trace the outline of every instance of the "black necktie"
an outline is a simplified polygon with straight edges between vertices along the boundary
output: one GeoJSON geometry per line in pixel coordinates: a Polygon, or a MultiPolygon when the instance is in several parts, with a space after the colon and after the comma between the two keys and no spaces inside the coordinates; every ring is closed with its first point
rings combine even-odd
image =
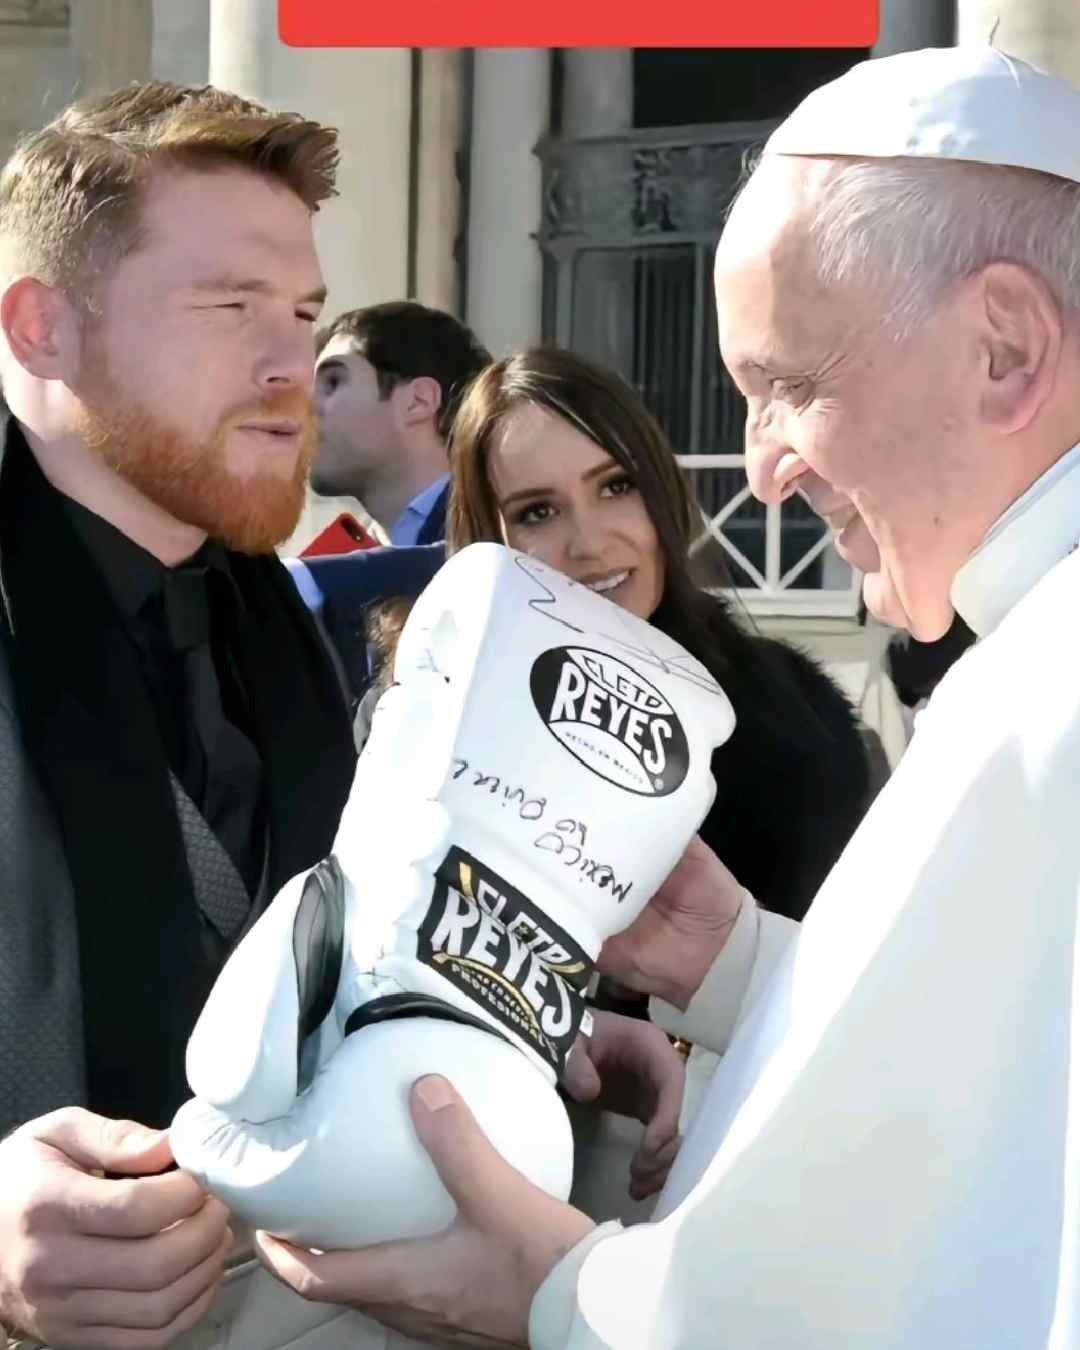
{"type": "Polygon", "coordinates": [[[185,789],[235,863],[252,895],[257,887],[263,859],[260,800],[262,769],[259,754],[251,739],[227,717],[211,639],[210,586],[220,581],[224,590],[228,579],[214,577],[207,566],[192,562],[166,572],[163,594],[166,628],[173,650],[181,657],[184,710],[184,743],[182,772],[177,773],[185,789]]]}

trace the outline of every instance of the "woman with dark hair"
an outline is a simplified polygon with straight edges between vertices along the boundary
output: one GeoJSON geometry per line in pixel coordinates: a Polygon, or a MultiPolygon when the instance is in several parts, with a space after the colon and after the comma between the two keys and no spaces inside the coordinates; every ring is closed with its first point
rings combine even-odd
{"type": "Polygon", "coordinates": [[[703,589],[692,577],[688,552],[698,514],[670,444],[635,392],[616,375],[563,350],[537,347],[491,365],[478,377],[457,414],[451,444],[452,482],[447,537],[451,552],[478,541],[498,541],[535,556],[651,622],[702,661],[726,691],[737,715],[736,731],[713,758],[717,797],[699,833],[761,905],[800,919],[861,817],[869,800],[869,773],[863,744],[851,706],[828,676],[797,649],[746,630],[723,599],[703,589]]]}

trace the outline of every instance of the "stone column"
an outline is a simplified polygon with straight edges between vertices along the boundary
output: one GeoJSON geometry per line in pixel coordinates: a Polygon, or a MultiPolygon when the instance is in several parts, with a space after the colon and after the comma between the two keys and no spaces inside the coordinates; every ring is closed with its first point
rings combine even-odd
{"type": "Polygon", "coordinates": [[[78,93],[80,97],[108,92],[133,81],[146,79],[150,76],[153,15],[152,0],[80,0],[71,6],[71,41],[76,54],[78,74],[78,93]]]}
{"type": "Polygon", "coordinates": [[[955,0],[881,0],[879,39],[872,51],[872,56],[877,57],[928,47],[953,45],[956,40],[955,0]]]}
{"type": "Polygon", "coordinates": [[[968,43],[987,42],[993,30],[993,46],[1035,64],[1080,86],[1080,6],[1073,0],[958,0],[958,41],[968,43]]]}
{"type": "Polygon", "coordinates": [[[574,139],[602,135],[629,129],[633,123],[633,48],[567,48],[562,51],[563,85],[561,133],[565,139],[574,139]]]}
{"type": "Polygon", "coordinates": [[[457,173],[456,157],[461,146],[463,51],[447,49],[428,49],[421,52],[421,66],[417,182],[416,285],[415,296],[420,302],[455,314],[459,307],[457,269],[454,248],[461,220],[461,189],[457,173]]]}
{"type": "Polygon", "coordinates": [[[183,4],[172,0],[153,0],[152,71],[154,77],[179,83],[199,86],[207,84],[209,76],[210,0],[184,0],[183,4]]]}
{"type": "Polygon", "coordinates": [[[276,6],[262,0],[212,0],[210,30],[210,82],[278,109],[294,111],[338,128],[341,162],[338,177],[339,196],[320,210],[316,220],[316,234],[329,292],[327,314],[405,295],[407,270],[410,133],[410,62],[408,49],[291,48],[278,41],[276,6]]]}
{"type": "MultiPolygon", "coordinates": [[[[212,0],[210,14],[210,82],[280,110],[294,111],[339,129],[341,161],[337,179],[339,196],[323,207],[316,218],[316,239],[329,293],[325,314],[329,320],[341,311],[406,296],[407,283],[411,84],[410,55],[406,48],[362,49],[291,48],[279,42],[275,4],[262,0],[212,0]]],[[[351,502],[310,497],[302,519],[282,552],[295,552],[351,502]]]]}
{"type": "Polygon", "coordinates": [[[78,85],[78,59],[72,39],[69,14],[60,6],[40,7],[26,12],[20,22],[6,22],[0,26],[0,91],[0,163],[6,160],[18,137],[45,124],[72,100],[78,85]]]}
{"type": "MultiPolygon", "coordinates": [[[[572,338],[574,350],[618,371],[632,381],[635,344],[634,313],[633,250],[612,250],[604,254],[591,254],[586,267],[579,268],[575,297],[572,338]]],[[[561,138],[570,141],[606,136],[630,130],[633,122],[633,50],[629,48],[569,48],[563,50],[563,94],[560,127],[561,138]]],[[[596,191],[603,194],[607,183],[618,200],[629,200],[633,158],[630,149],[598,145],[596,191]]]]}
{"type": "Polygon", "coordinates": [[[533,148],[548,128],[550,100],[550,52],[546,49],[478,49],[475,54],[472,129],[466,321],[497,357],[540,338],[542,286],[541,254],[533,236],[540,223],[542,172],[533,148]]]}

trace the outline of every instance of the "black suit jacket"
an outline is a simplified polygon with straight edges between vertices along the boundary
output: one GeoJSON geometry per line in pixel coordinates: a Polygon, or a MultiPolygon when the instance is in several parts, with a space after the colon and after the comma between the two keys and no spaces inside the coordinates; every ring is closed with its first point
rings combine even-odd
{"type": "MultiPolygon", "coordinates": [[[[187,1094],[183,1058],[188,1034],[217,970],[207,968],[201,926],[169,782],[166,752],[132,641],[52,488],[48,488],[15,423],[10,424],[0,477],[0,536],[6,621],[11,629],[14,684],[23,740],[57,816],[75,895],[91,1107],[164,1125],[187,1094]]],[[[276,558],[228,555],[243,605],[233,650],[249,700],[254,732],[262,760],[270,838],[267,895],[271,898],[287,879],[314,864],[330,850],[356,762],[345,708],[324,647],[287,573],[276,558]]]]}

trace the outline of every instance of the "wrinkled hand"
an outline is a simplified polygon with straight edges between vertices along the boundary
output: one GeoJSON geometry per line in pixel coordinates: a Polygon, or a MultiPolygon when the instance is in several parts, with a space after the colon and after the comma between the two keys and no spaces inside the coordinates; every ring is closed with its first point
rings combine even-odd
{"type": "Polygon", "coordinates": [[[432,1074],[415,1084],[409,1102],[416,1131],[459,1211],[451,1227],[432,1237],[380,1244],[359,1251],[313,1254],[259,1232],[255,1248],[270,1272],[306,1299],[354,1306],[386,1325],[416,1339],[485,1347],[526,1346],[529,1309],[535,1292],[559,1259],[594,1228],[587,1216],[541,1191],[507,1163],[484,1136],[467,1106],[444,1078],[432,1074]]]}
{"type": "Polygon", "coordinates": [[[632,924],[603,943],[597,965],[598,970],[637,992],[659,996],[684,1010],[731,933],[747,893],[704,842],[696,835],[675,868],[632,924]]]}
{"type": "Polygon", "coordinates": [[[593,1010],[593,1035],[579,1037],[568,1059],[562,1085],[574,1100],[638,1119],[647,1127],[631,1163],[629,1193],[634,1200],[642,1200],[661,1189],[679,1148],[678,1126],[685,1083],[685,1065],[662,1030],[648,1022],[611,1012],[593,1010]]]}
{"type": "Polygon", "coordinates": [[[0,1318],[57,1350],[131,1350],[165,1345],[197,1322],[211,1301],[231,1242],[225,1207],[209,1197],[189,1175],[176,1171],[153,1176],[172,1162],[166,1134],[131,1122],[108,1119],[78,1108],[65,1108],[24,1124],[0,1144],[0,1318]],[[127,1173],[127,1179],[105,1179],[104,1172],[127,1173]]]}

